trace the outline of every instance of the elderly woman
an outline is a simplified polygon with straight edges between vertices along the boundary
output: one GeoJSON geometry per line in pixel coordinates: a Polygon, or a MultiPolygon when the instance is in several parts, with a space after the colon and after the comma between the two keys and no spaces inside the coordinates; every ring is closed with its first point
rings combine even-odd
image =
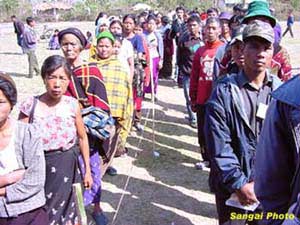
{"type": "Polygon", "coordinates": [[[64,225],[77,224],[79,219],[75,209],[75,194],[72,189],[72,184],[81,182],[81,177],[78,171],[78,161],[79,149],[84,161],[84,165],[86,169],[83,175],[83,183],[85,188],[91,188],[92,180],[89,163],[89,156],[88,141],[80,111],[79,103],[76,99],[64,95],[67,89],[71,75],[71,71],[69,66],[64,58],[58,55],[54,55],[47,58],[44,62],[41,71],[41,75],[46,88],[46,92],[38,96],[28,98],[21,104],[20,109],[19,119],[31,123],[38,124],[43,130],[42,135],[43,149],[45,153],[46,165],[46,173],[45,192],[47,199],[46,203],[50,224],[60,224],[64,225]]]}
{"type": "Polygon", "coordinates": [[[17,92],[14,81],[7,75],[0,73],[0,225],[17,225],[21,224],[28,225],[48,225],[48,215],[43,207],[45,203],[44,185],[45,179],[45,163],[44,154],[42,148],[42,142],[38,130],[36,126],[23,123],[15,120],[10,117],[10,113],[17,100],[17,92]]]}
{"type": "MultiPolygon", "coordinates": [[[[100,108],[109,114],[110,110],[107,98],[106,89],[104,85],[103,78],[96,64],[94,63],[84,63],[80,56],[81,51],[83,50],[87,43],[87,41],[83,33],[78,28],[68,28],[59,32],[59,42],[64,55],[67,61],[71,66],[73,72],[69,86],[66,94],[79,99],[82,106],[86,104],[100,108]],[[81,100],[87,98],[86,102],[81,100]],[[79,91],[85,92],[83,94],[79,91]]],[[[101,178],[102,176],[100,168],[102,166],[99,151],[103,152],[103,148],[108,149],[112,147],[109,142],[111,139],[104,142],[88,134],[90,153],[90,166],[92,171],[93,183],[91,190],[86,190],[84,194],[84,202],[86,206],[94,203],[93,217],[98,225],[103,225],[108,223],[107,219],[104,215],[100,206],[101,194],[101,178]]],[[[81,159],[80,162],[81,168],[85,169],[81,159]]],[[[107,154],[104,159],[109,158],[107,154]]],[[[109,135],[114,136],[114,132],[109,135]]]]}
{"type": "Polygon", "coordinates": [[[94,56],[93,59],[97,64],[99,68],[103,75],[109,101],[111,109],[111,113],[117,122],[120,127],[120,136],[119,143],[117,147],[117,153],[115,154],[120,154],[126,152],[125,144],[131,127],[132,117],[133,111],[132,88],[128,72],[126,69],[114,54],[114,45],[115,39],[111,33],[106,30],[98,35],[97,40],[97,55],[94,56]]]}

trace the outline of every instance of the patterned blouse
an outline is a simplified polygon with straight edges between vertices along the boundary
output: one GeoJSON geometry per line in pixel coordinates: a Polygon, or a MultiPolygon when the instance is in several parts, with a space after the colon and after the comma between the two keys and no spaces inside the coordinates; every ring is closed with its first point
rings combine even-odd
{"type": "MultiPolygon", "coordinates": [[[[69,149],[76,143],[77,137],[77,132],[75,124],[75,118],[76,112],[78,105],[78,101],[72,97],[66,96],[62,96],[61,100],[58,104],[54,106],[54,113],[50,114],[46,112],[41,108],[39,99],[34,110],[33,123],[39,124],[43,129],[42,139],[43,147],[43,151],[49,151],[59,149],[61,148],[65,150],[69,149]]],[[[30,97],[22,103],[21,103],[20,107],[20,111],[27,116],[29,116],[34,102],[34,97],[30,97]]]]}
{"type": "Polygon", "coordinates": [[[292,68],[290,60],[290,57],[287,51],[284,47],[280,46],[280,48],[281,48],[279,52],[273,56],[271,64],[271,73],[278,76],[282,81],[286,81],[289,80],[292,76],[292,68]]]}

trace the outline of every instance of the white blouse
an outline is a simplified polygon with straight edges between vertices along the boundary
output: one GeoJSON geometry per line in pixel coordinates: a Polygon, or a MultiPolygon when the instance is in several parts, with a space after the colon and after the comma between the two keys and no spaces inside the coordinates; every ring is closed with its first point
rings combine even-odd
{"type": "Polygon", "coordinates": [[[4,175],[9,173],[15,170],[19,169],[19,167],[15,151],[15,132],[13,132],[12,136],[9,143],[4,149],[0,151],[0,175],[4,175]]]}

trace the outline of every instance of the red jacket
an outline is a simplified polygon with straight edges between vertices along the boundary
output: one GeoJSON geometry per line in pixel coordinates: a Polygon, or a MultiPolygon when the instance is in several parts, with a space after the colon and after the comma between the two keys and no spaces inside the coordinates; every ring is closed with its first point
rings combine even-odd
{"type": "Polygon", "coordinates": [[[225,44],[219,40],[216,41],[212,43],[205,42],[207,43],[198,49],[195,54],[193,61],[191,74],[190,81],[190,88],[189,92],[191,100],[192,105],[200,104],[205,104],[210,95],[212,90],[213,78],[213,68],[215,55],[217,50],[220,46],[225,44]]]}

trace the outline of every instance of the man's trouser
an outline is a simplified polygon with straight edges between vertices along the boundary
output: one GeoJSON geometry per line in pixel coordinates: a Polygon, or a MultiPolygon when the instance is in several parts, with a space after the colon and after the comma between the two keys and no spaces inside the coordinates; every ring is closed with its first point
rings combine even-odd
{"type": "Polygon", "coordinates": [[[29,78],[32,78],[34,73],[35,71],[38,76],[40,72],[40,71],[36,55],[34,50],[27,50],[26,54],[28,55],[29,71],[29,78]]]}
{"type": "Polygon", "coordinates": [[[205,111],[205,105],[197,105],[197,119],[198,137],[198,142],[200,146],[200,149],[202,157],[204,161],[209,161],[208,154],[206,147],[205,137],[204,133],[204,129],[205,111]]]}

